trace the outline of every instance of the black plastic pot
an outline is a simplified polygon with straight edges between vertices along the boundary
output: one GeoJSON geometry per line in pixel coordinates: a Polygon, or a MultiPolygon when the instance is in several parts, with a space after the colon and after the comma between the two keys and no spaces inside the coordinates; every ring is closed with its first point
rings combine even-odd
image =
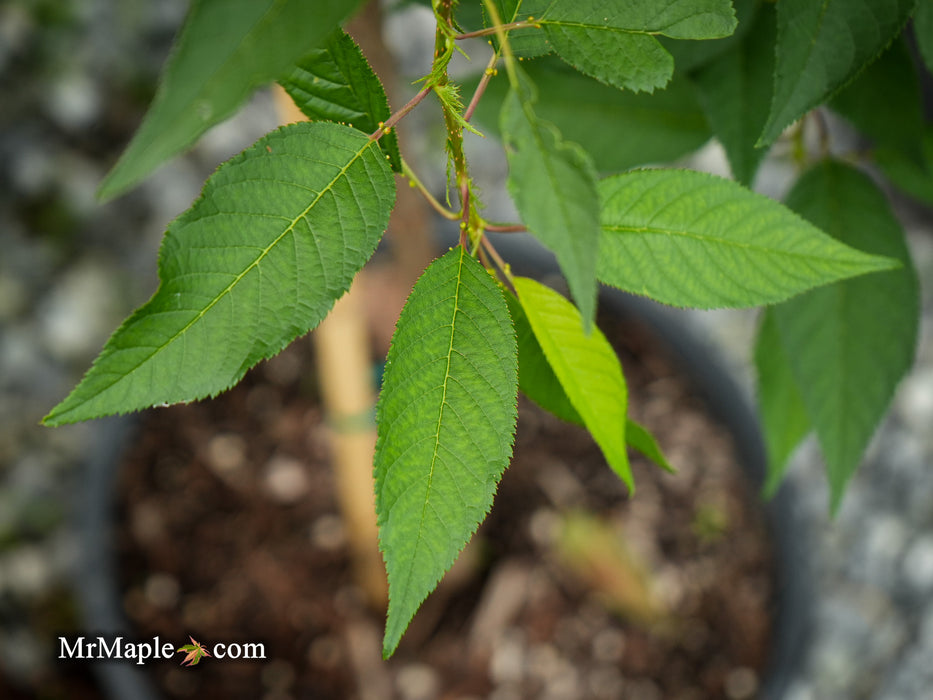
{"type": "MultiPolygon", "coordinates": [[[[600,296],[601,307],[620,317],[637,320],[653,329],[663,345],[677,358],[713,417],[732,435],[740,464],[745,468],[751,490],[759,490],[765,476],[763,443],[753,410],[731,375],[724,368],[713,349],[689,332],[679,312],[614,290],[603,289],[600,296]]],[[[90,634],[121,634],[130,639],[134,636],[123,614],[119,590],[114,542],[114,509],[116,474],[119,459],[133,426],[131,419],[112,419],[102,426],[101,433],[106,436],[87,467],[87,478],[80,511],[80,528],[82,548],[81,570],[76,582],[86,628],[90,634]]],[[[758,694],[764,700],[780,700],[800,669],[808,636],[809,605],[808,562],[802,543],[807,541],[795,512],[793,491],[786,484],[772,500],[762,503],[773,544],[775,562],[777,603],[770,661],[758,694]]],[[[106,695],[115,700],[156,700],[160,695],[141,668],[129,664],[97,662],[94,666],[106,695]]],[[[495,243],[517,273],[543,278],[553,275],[556,267],[549,253],[521,236],[501,236],[495,243]]]]}

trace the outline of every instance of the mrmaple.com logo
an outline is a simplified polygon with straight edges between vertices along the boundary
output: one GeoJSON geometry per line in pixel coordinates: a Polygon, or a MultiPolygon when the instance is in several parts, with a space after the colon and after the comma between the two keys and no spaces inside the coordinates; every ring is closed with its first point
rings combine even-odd
{"type": "Polygon", "coordinates": [[[162,642],[158,636],[149,641],[142,642],[126,640],[121,636],[112,637],[98,636],[94,639],[81,636],[70,639],[59,636],[59,659],[86,660],[126,660],[142,665],[150,661],[172,659],[178,654],[185,654],[180,665],[187,666],[195,666],[205,657],[220,659],[238,659],[253,660],[266,658],[264,645],[260,643],[216,643],[208,649],[208,645],[199,642],[189,635],[190,643],[177,647],[172,642],[162,642]]]}

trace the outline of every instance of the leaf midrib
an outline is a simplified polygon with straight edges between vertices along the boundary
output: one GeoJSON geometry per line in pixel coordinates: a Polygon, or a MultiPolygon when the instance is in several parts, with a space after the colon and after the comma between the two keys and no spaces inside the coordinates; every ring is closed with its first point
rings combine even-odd
{"type": "MultiPolygon", "coordinates": [[[[421,514],[419,519],[417,537],[414,549],[417,550],[423,539],[426,515],[428,508],[439,451],[440,441],[440,434],[447,401],[448,384],[451,378],[451,365],[454,348],[454,338],[456,330],[456,322],[460,309],[459,304],[462,284],[463,272],[464,252],[461,247],[460,257],[457,262],[457,269],[456,284],[453,296],[454,309],[451,315],[449,343],[445,360],[446,364],[442,386],[442,393],[439,413],[434,436],[434,444],[432,450],[432,456],[425,489],[425,496],[421,514]]],[[[404,589],[407,594],[412,574],[412,567],[408,568],[404,589]]]]}
{"type": "MultiPolygon", "coordinates": [[[[742,242],[716,236],[698,234],[683,230],[651,227],[640,227],[611,224],[600,224],[601,230],[610,234],[624,234],[629,233],[660,236],[665,237],[681,237],[691,239],[701,243],[711,243],[723,246],[777,254],[785,257],[823,262],[840,262],[838,256],[828,259],[824,256],[812,254],[805,254],[781,248],[769,247],[742,242]]],[[[842,262],[852,263],[851,259],[842,262]]],[[[874,269],[888,269],[886,268],[872,268],[874,269]]]]}

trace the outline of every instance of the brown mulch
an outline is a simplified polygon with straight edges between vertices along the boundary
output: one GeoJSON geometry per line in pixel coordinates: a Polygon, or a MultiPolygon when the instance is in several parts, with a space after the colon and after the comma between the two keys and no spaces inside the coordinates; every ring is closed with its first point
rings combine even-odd
{"type": "Polygon", "coordinates": [[[353,581],[329,464],[328,429],[316,400],[309,345],[305,339],[251,372],[242,384],[216,400],[149,412],[121,471],[121,563],[125,607],[142,640],[156,635],[180,645],[191,635],[202,642],[263,642],[265,661],[205,660],[190,670],[173,661],[150,664],[154,678],[168,698],[368,698],[640,698],[651,700],[754,697],[767,656],[773,605],[771,558],[760,505],[745,483],[726,432],[710,419],[687,383],[658,351],[652,336],[637,327],[616,328],[603,317],[600,324],[619,347],[630,388],[631,415],[652,430],[680,473],[671,476],[637,457],[634,462],[637,492],[631,499],[584,430],[560,422],[522,399],[514,462],[505,473],[491,514],[450,576],[426,602],[391,661],[380,661],[382,613],[369,610],[353,581]]]}

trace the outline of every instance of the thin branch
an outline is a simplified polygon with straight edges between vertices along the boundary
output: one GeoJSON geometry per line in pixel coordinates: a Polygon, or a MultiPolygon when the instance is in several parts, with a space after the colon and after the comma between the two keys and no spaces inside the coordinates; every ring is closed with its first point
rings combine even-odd
{"type": "Polygon", "coordinates": [[[424,88],[418,93],[404,106],[399,110],[393,114],[384,122],[380,124],[378,129],[369,136],[370,141],[376,141],[391,130],[394,126],[427,96],[433,88],[429,86],[424,88]]]}
{"type": "Polygon", "coordinates": [[[402,165],[403,175],[408,178],[412,185],[416,187],[435,211],[448,220],[459,220],[461,217],[461,213],[452,211],[439,202],[437,200],[424,185],[403,158],[402,165]]]}
{"type": "Polygon", "coordinates": [[[498,33],[499,29],[506,31],[538,26],[534,22],[530,22],[525,20],[521,20],[511,23],[482,29],[461,34],[457,34],[452,37],[456,40],[463,40],[472,38],[476,38],[493,35],[498,33]]]}
{"type": "Polygon", "coordinates": [[[498,253],[489,239],[484,235],[481,242],[484,249],[495,262],[497,266],[510,284],[512,284],[512,276],[510,267],[498,253]]]}
{"type": "Polygon", "coordinates": [[[496,51],[491,58],[463,116],[465,122],[469,122],[487,86],[491,79],[496,73],[495,67],[499,58],[498,51],[496,51]]]}
{"type": "Polygon", "coordinates": [[[483,227],[488,231],[498,233],[510,233],[527,232],[527,227],[522,224],[496,224],[488,223],[483,227]]]}

